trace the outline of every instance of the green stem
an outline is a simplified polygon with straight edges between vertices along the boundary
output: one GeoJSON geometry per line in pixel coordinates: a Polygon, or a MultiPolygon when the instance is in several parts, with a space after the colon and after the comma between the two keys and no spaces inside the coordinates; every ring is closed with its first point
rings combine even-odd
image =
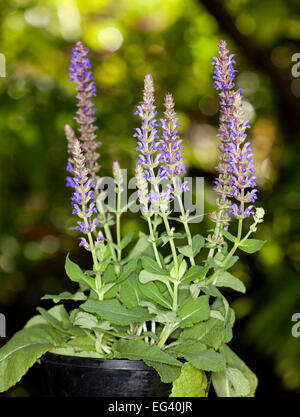
{"type": "Polygon", "coordinates": [[[169,240],[172,253],[173,257],[176,274],[176,277],[178,277],[178,262],[176,249],[172,235],[172,234],[167,217],[164,213],[161,213],[165,226],[167,233],[170,239],[169,240]]]}
{"type": "Polygon", "coordinates": [[[118,189],[117,196],[117,203],[116,222],[117,241],[118,250],[117,248],[118,257],[118,261],[122,260],[121,259],[122,250],[120,246],[121,242],[121,229],[120,225],[121,209],[120,205],[121,203],[121,196],[120,189],[118,189]]]}
{"type": "MultiPolygon", "coordinates": [[[[220,270],[224,267],[234,254],[238,247],[241,241],[243,219],[239,219],[238,229],[238,233],[234,245],[226,257],[223,261],[220,266],[220,270]]],[[[219,271],[219,270],[218,270],[214,272],[214,273],[206,282],[206,284],[208,284],[214,280],[219,271]]]]}
{"type": "Polygon", "coordinates": [[[152,226],[151,220],[150,217],[147,217],[148,225],[151,239],[152,245],[154,252],[156,260],[160,268],[162,268],[161,262],[159,256],[159,255],[156,244],[155,239],[154,232],[152,226]]]}
{"type": "MultiPolygon", "coordinates": [[[[182,223],[184,224],[185,232],[186,232],[189,246],[192,248],[192,238],[190,230],[188,224],[182,200],[182,196],[181,195],[177,195],[177,199],[179,204],[182,216],[182,223]]],[[[193,257],[193,255],[189,257],[191,264],[191,265],[195,265],[194,255],[193,257]]]]}

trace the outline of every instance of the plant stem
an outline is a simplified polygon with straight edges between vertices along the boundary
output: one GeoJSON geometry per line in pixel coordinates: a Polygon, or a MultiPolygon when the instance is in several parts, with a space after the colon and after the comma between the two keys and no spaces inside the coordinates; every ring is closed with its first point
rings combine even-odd
{"type": "Polygon", "coordinates": [[[151,239],[152,245],[154,252],[156,260],[160,268],[162,268],[161,262],[159,256],[159,255],[156,244],[155,239],[155,238],[152,226],[150,217],[147,217],[148,225],[151,239]]]}
{"type": "MultiPolygon", "coordinates": [[[[185,232],[186,232],[189,246],[192,248],[192,238],[191,233],[189,228],[187,219],[183,204],[182,200],[182,196],[181,194],[176,196],[179,204],[182,216],[182,223],[184,224],[185,232]]],[[[193,257],[193,255],[189,257],[191,264],[191,265],[195,265],[194,255],[193,257]]],[[[173,179],[174,187],[176,186],[175,181],[173,179]]]]}
{"type": "Polygon", "coordinates": [[[162,213],[161,213],[169,239],[171,249],[173,257],[176,274],[177,278],[178,276],[178,262],[176,248],[174,242],[174,241],[171,230],[169,224],[166,214],[162,213]]]}
{"type": "Polygon", "coordinates": [[[117,241],[118,250],[117,248],[118,257],[118,261],[122,260],[121,259],[122,250],[120,246],[121,242],[121,229],[120,225],[121,211],[121,206],[120,208],[121,202],[121,195],[120,188],[118,188],[117,195],[117,203],[116,222],[117,241]]]}

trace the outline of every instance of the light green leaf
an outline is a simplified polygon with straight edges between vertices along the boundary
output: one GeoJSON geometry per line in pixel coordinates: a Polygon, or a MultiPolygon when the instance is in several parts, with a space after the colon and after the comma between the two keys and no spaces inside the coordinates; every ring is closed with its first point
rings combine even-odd
{"type": "Polygon", "coordinates": [[[222,372],[216,372],[212,374],[212,381],[216,392],[219,397],[238,397],[247,396],[250,392],[250,385],[248,380],[244,376],[241,371],[235,368],[228,368],[222,372]]]}
{"type": "Polygon", "coordinates": [[[139,305],[140,299],[140,292],[138,286],[138,282],[137,282],[135,274],[131,274],[134,276],[131,276],[126,280],[121,283],[120,288],[120,299],[123,304],[128,308],[133,308],[139,305]]]}
{"type": "Polygon", "coordinates": [[[172,356],[153,345],[149,345],[143,341],[129,340],[121,339],[114,343],[113,347],[114,357],[116,358],[123,359],[139,360],[148,361],[152,361],[175,366],[180,367],[183,365],[172,356]]]}
{"type": "Polygon", "coordinates": [[[145,284],[140,284],[139,289],[140,287],[141,291],[145,297],[168,309],[172,309],[172,307],[170,303],[161,293],[154,282],[149,282],[145,284]]]}
{"type": "Polygon", "coordinates": [[[175,379],[179,377],[180,373],[180,367],[158,362],[146,360],[143,361],[149,366],[154,368],[158,373],[162,382],[165,383],[170,383],[174,381],[175,379]]]}
{"type": "Polygon", "coordinates": [[[33,364],[45,353],[51,349],[64,343],[64,340],[58,331],[46,324],[38,324],[21,330],[14,335],[0,350],[0,392],[6,391],[7,389],[16,384],[33,364]]]}
{"type": "Polygon", "coordinates": [[[263,247],[266,242],[266,241],[259,240],[255,239],[247,239],[246,241],[241,244],[239,244],[239,248],[248,253],[254,253],[258,251],[263,247]]]}
{"type": "Polygon", "coordinates": [[[244,376],[248,381],[250,385],[250,390],[249,394],[246,395],[249,397],[254,397],[257,386],[258,381],[256,376],[240,358],[228,347],[230,346],[223,344],[225,345],[221,346],[220,351],[224,357],[226,361],[227,367],[235,368],[241,371],[244,376]]]}
{"type": "Polygon", "coordinates": [[[66,272],[69,278],[73,281],[79,283],[83,283],[88,284],[91,288],[95,289],[95,284],[94,279],[86,275],[77,264],[71,261],[68,254],[66,258],[65,267],[66,272]]]}
{"type": "Polygon", "coordinates": [[[187,257],[193,257],[193,248],[190,246],[186,245],[184,246],[180,246],[177,248],[180,253],[187,257]]]}
{"type": "Polygon", "coordinates": [[[217,277],[214,279],[213,284],[217,287],[228,287],[233,289],[242,293],[246,293],[246,289],[245,286],[242,281],[235,277],[227,271],[223,271],[218,273],[217,277]]]}
{"type": "Polygon", "coordinates": [[[169,278],[165,275],[159,275],[149,272],[145,270],[142,270],[139,275],[139,279],[141,283],[145,284],[152,281],[160,281],[164,283],[164,284],[168,284],[169,282],[169,278]]]}
{"type": "Polygon", "coordinates": [[[209,314],[210,310],[208,301],[210,296],[204,295],[194,299],[190,299],[178,310],[178,315],[181,319],[180,327],[188,327],[193,325],[193,324],[203,320],[207,320],[209,318],[209,314]]]}
{"type": "Polygon", "coordinates": [[[128,260],[138,258],[142,254],[149,251],[149,250],[153,251],[151,245],[151,244],[148,239],[148,236],[140,232],[139,238],[137,242],[133,248],[130,252],[128,258],[125,258],[128,260]]]}
{"type": "Polygon", "coordinates": [[[122,270],[122,271],[118,279],[118,283],[120,283],[126,280],[131,274],[137,270],[137,265],[138,259],[133,259],[126,264],[122,270]]]}
{"type": "Polygon", "coordinates": [[[214,318],[211,318],[206,321],[198,324],[190,328],[184,330],[180,335],[179,340],[187,340],[191,339],[200,341],[210,347],[214,348],[215,350],[220,348],[220,347],[224,342],[228,342],[228,330],[227,325],[223,322],[214,318]]]}
{"type": "Polygon", "coordinates": [[[192,265],[194,266],[191,266],[184,276],[181,281],[184,282],[188,282],[196,280],[201,280],[208,271],[210,269],[207,267],[205,267],[197,265],[192,265]]]}
{"type": "Polygon", "coordinates": [[[142,259],[142,263],[143,269],[150,273],[158,275],[167,275],[168,277],[168,272],[160,268],[156,261],[148,256],[142,256],[141,261],[142,259]]]}
{"type": "Polygon", "coordinates": [[[84,303],[80,307],[85,311],[98,314],[106,320],[119,325],[128,325],[134,323],[141,323],[148,320],[151,320],[151,316],[145,308],[139,306],[132,309],[128,309],[122,305],[121,305],[119,301],[115,299],[111,300],[107,300],[101,301],[89,299],[84,303]]]}
{"type": "Polygon", "coordinates": [[[124,249],[132,240],[134,236],[135,232],[136,231],[132,231],[130,232],[121,240],[120,245],[121,249],[124,249]]]}
{"type": "Polygon", "coordinates": [[[50,294],[45,295],[40,299],[44,300],[49,299],[53,300],[54,303],[57,303],[62,300],[69,300],[80,301],[84,301],[88,298],[87,297],[83,292],[79,291],[73,294],[72,294],[69,292],[65,291],[57,295],[48,295],[50,294]]]}
{"type": "Polygon", "coordinates": [[[195,367],[202,370],[207,371],[211,371],[216,372],[225,370],[226,364],[224,357],[220,353],[216,352],[212,349],[205,350],[201,350],[197,353],[188,353],[184,354],[184,358],[189,362],[195,367]]]}
{"type": "Polygon", "coordinates": [[[207,387],[207,381],[205,373],[203,371],[196,368],[189,363],[186,363],[182,366],[181,371],[179,376],[173,383],[172,391],[170,397],[205,397],[206,394],[205,391],[207,387]]]}
{"type": "Polygon", "coordinates": [[[205,240],[203,236],[199,234],[193,236],[192,241],[193,255],[196,256],[200,251],[203,246],[204,248],[205,242],[205,240]]]}

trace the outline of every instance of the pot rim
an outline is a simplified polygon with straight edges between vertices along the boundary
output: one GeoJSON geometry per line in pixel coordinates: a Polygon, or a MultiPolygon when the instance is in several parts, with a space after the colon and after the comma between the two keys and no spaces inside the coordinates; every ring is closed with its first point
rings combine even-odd
{"type": "Polygon", "coordinates": [[[50,352],[46,352],[41,358],[42,363],[47,364],[52,364],[58,366],[84,367],[89,368],[97,368],[114,370],[131,370],[148,371],[152,370],[155,372],[153,368],[148,366],[141,360],[119,359],[106,359],[102,358],[86,357],[71,355],[64,355],[50,352]]]}

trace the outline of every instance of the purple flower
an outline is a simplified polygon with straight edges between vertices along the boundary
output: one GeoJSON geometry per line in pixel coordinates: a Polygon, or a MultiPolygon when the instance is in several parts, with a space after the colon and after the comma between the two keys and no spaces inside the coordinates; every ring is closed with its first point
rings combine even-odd
{"type": "Polygon", "coordinates": [[[147,74],[144,80],[143,101],[137,106],[137,110],[135,113],[141,118],[141,127],[135,129],[135,133],[133,137],[137,138],[137,145],[136,149],[139,153],[139,157],[138,164],[142,166],[146,178],[151,181],[155,181],[154,169],[158,166],[159,162],[155,155],[159,145],[159,141],[155,141],[159,138],[157,131],[158,125],[155,117],[157,113],[154,103],[154,89],[153,80],[151,74],[147,74]]]}
{"type": "MultiPolygon", "coordinates": [[[[72,214],[77,216],[81,219],[77,223],[76,229],[87,235],[93,232],[94,230],[99,224],[97,217],[93,218],[98,213],[94,199],[94,194],[93,190],[95,186],[89,177],[89,173],[86,167],[86,162],[82,152],[79,140],[74,135],[69,126],[66,126],[65,129],[68,140],[69,162],[72,168],[71,170],[72,178],[68,177],[68,182],[74,189],[71,201],[73,208],[72,214]]],[[[80,240],[79,246],[83,246],[89,250],[90,247],[87,243],[86,239],[83,236],[80,240]]]]}
{"type": "Polygon", "coordinates": [[[96,96],[96,89],[89,59],[87,56],[89,50],[84,45],[81,41],[78,41],[73,49],[73,52],[69,69],[70,81],[75,83],[76,87],[77,109],[74,119],[78,123],[80,135],[79,139],[81,143],[82,152],[86,160],[86,167],[95,184],[98,179],[97,173],[101,167],[98,163],[99,154],[95,151],[101,144],[100,142],[96,142],[96,134],[97,126],[94,126],[96,109],[95,109],[92,101],[92,97],[96,96]]]}
{"type": "Polygon", "coordinates": [[[227,227],[230,220],[230,215],[240,218],[248,217],[255,212],[253,210],[253,205],[246,207],[246,203],[253,203],[257,197],[253,153],[249,142],[244,143],[247,136],[246,129],[250,127],[247,120],[244,119],[244,113],[242,109],[243,103],[242,101],[241,90],[234,90],[235,84],[235,73],[233,55],[230,55],[225,41],[219,41],[219,58],[213,58],[215,87],[219,91],[220,109],[220,124],[218,137],[221,141],[218,148],[220,152],[218,165],[216,168],[219,174],[215,182],[214,190],[218,193],[217,203],[217,210],[210,215],[211,219],[216,222],[217,235],[215,235],[215,241],[218,237],[219,229],[227,227]],[[233,197],[238,202],[233,204],[230,202],[233,197]]]}

